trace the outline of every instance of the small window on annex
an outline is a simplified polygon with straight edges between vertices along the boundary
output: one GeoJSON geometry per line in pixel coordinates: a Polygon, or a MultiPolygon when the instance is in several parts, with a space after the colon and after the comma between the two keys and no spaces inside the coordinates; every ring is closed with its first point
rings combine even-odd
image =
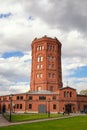
{"type": "Polygon", "coordinates": [[[56,104],[53,104],[53,109],[56,109],[56,104]]]}
{"type": "Polygon", "coordinates": [[[72,97],[72,92],[70,92],[70,97],[72,97]]]}
{"type": "Polygon", "coordinates": [[[56,100],[56,96],[54,94],[53,99],[54,100],[56,100]]]}
{"type": "Polygon", "coordinates": [[[20,96],[20,100],[23,100],[23,96],[20,96]]]}
{"type": "Polygon", "coordinates": [[[18,95],[16,99],[19,100],[20,98],[18,95]]]}
{"type": "Polygon", "coordinates": [[[20,109],[22,109],[22,104],[20,104],[20,109]]]}
{"type": "Polygon", "coordinates": [[[46,100],[46,97],[44,96],[39,96],[39,100],[46,100]]]}
{"type": "Polygon", "coordinates": [[[33,99],[32,96],[29,96],[29,100],[32,100],[33,99]]]}
{"type": "Polygon", "coordinates": [[[32,109],[32,104],[29,104],[29,109],[32,109]]]}
{"type": "Polygon", "coordinates": [[[68,96],[67,95],[67,92],[65,90],[64,92],[64,97],[68,96]]]}

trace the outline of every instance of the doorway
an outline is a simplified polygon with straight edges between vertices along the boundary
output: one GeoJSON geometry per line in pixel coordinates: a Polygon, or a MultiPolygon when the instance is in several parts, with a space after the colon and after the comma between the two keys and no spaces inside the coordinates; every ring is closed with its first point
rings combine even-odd
{"type": "Polygon", "coordinates": [[[71,109],[71,104],[66,104],[65,107],[65,112],[67,113],[71,113],[72,112],[71,109]]]}
{"type": "Polygon", "coordinates": [[[38,112],[41,113],[46,113],[46,105],[42,104],[38,106],[38,112]]]}

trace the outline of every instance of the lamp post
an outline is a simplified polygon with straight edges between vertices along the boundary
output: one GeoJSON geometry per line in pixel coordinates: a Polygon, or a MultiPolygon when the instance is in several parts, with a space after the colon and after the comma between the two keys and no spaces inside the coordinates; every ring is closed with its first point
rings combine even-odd
{"type": "Polygon", "coordinates": [[[50,97],[48,100],[48,118],[50,118],[50,97]]]}
{"type": "Polygon", "coordinates": [[[12,97],[13,95],[11,93],[10,98],[10,121],[11,123],[11,118],[12,106],[12,97]]]}

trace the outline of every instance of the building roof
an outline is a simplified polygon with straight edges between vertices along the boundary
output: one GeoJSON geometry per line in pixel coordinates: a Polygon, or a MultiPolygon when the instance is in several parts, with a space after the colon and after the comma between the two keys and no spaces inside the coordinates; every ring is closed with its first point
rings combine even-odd
{"type": "Polygon", "coordinates": [[[43,90],[39,91],[35,91],[29,92],[26,94],[55,94],[55,92],[53,92],[46,90],[43,90]]]}
{"type": "Polygon", "coordinates": [[[70,89],[77,90],[71,87],[67,86],[63,88],[60,88],[60,90],[66,89],[70,89]]]}

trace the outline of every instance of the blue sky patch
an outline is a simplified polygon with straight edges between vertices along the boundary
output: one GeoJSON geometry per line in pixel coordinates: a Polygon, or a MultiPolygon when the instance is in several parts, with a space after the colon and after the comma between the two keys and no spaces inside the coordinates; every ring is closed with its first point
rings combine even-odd
{"type": "Polygon", "coordinates": [[[71,75],[71,77],[75,77],[82,78],[87,77],[87,66],[82,66],[84,67],[78,67],[75,71],[73,75],[71,75]]]}
{"type": "Polygon", "coordinates": [[[3,59],[4,58],[16,57],[20,57],[24,56],[24,53],[23,53],[19,51],[15,51],[13,52],[7,52],[2,55],[3,59]]]}
{"type": "Polygon", "coordinates": [[[33,16],[29,16],[28,19],[32,21],[33,20],[34,20],[33,16]]]}
{"type": "Polygon", "coordinates": [[[10,13],[1,13],[0,15],[0,19],[7,18],[11,16],[13,14],[9,12],[10,13]]]}

